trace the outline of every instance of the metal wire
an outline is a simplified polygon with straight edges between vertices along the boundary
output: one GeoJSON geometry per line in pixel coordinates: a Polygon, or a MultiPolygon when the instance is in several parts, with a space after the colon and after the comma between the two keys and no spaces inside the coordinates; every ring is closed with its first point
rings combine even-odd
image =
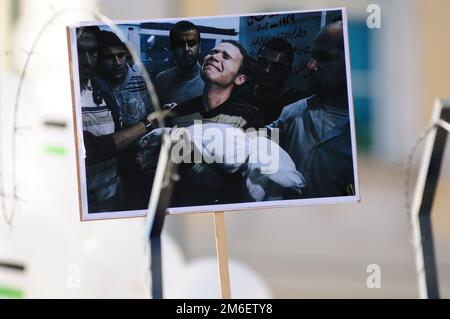
{"type": "Polygon", "coordinates": [[[439,119],[430,124],[430,125],[420,132],[415,141],[410,151],[407,159],[404,185],[405,193],[404,192],[405,200],[405,207],[408,218],[412,218],[411,203],[411,196],[410,189],[412,164],[414,157],[415,153],[417,149],[428,136],[431,132],[439,127],[444,129],[450,133],[450,123],[443,120],[439,119]]]}
{"type": "MultiPolygon", "coordinates": [[[[12,205],[9,211],[6,203],[5,184],[4,174],[0,174],[0,198],[2,211],[4,220],[11,230],[17,208],[18,198],[17,167],[17,142],[18,134],[21,129],[18,124],[23,84],[25,80],[30,62],[37,46],[50,25],[61,16],[67,13],[80,12],[91,14],[95,19],[99,20],[110,28],[119,38],[123,39],[127,38],[114,22],[104,15],[97,11],[90,10],[82,7],[69,7],[55,12],[44,24],[40,29],[31,46],[30,50],[26,51],[27,55],[26,60],[21,72],[18,87],[16,93],[13,114],[13,127],[12,152],[12,179],[11,183],[13,191],[12,198],[12,205]]],[[[163,127],[163,117],[167,114],[160,111],[159,101],[149,75],[146,69],[142,67],[142,73],[154,110],[154,115],[159,126],[163,127]]],[[[128,41],[124,41],[126,46],[130,53],[134,61],[142,62],[135,49],[128,41]]],[[[0,152],[0,170],[4,169],[2,162],[2,155],[0,152]]],[[[0,147],[2,153],[3,151],[0,147]]]]}

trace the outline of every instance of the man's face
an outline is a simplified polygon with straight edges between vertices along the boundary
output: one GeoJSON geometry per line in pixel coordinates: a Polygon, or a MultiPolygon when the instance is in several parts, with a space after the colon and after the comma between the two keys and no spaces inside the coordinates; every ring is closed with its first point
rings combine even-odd
{"type": "Polygon", "coordinates": [[[98,56],[97,45],[97,41],[95,35],[89,32],[84,32],[77,38],[77,42],[79,73],[81,83],[86,83],[91,75],[96,65],[98,56]]]}
{"type": "Polygon", "coordinates": [[[243,57],[238,48],[230,43],[220,43],[214,47],[205,58],[202,67],[202,77],[206,83],[211,83],[223,87],[227,87],[233,84],[240,85],[244,83],[246,79],[245,75],[239,73],[240,66],[243,62],[243,57]]]}
{"type": "Polygon", "coordinates": [[[176,33],[174,34],[174,38],[172,44],[172,50],[178,66],[182,69],[188,69],[192,67],[197,63],[198,57],[200,50],[200,46],[198,34],[195,30],[188,30],[188,31],[176,33]]]}
{"type": "Polygon", "coordinates": [[[127,72],[127,68],[126,61],[127,51],[123,47],[119,46],[113,47],[107,47],[101,50],[98,61],[98,66],[100,73],[104,76],[106,81],[113,84],[120,83],[124,80],[127,72]]]}
{"type": "Polygon", "coordinates": [[[342,38],[342,34],[338,34],[337,32],[323,32],[317,36],[314,42],[313,48],[311,53],[312,57],[307,66],[309,73],[309,87],[312,93],[329,97],[345,94],[347,85],[346,78],[345,56],[342,38]]]}
{"type": "Polygon", "coordinates": [[[287,53],[273,50],[269,48],[263,48],[259,54],[257,59],[256,80],[257,84],[263,88],[269,90],[281,88],[286,80],[289,76],[291,71],[291,65],[289,61],[287,53]]]}

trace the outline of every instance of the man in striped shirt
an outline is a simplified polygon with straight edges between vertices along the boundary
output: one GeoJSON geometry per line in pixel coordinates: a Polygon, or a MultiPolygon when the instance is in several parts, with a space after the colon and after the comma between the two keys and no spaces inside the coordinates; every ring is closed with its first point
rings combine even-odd
{"type": "Polygon", "coordinates": [[[94,88],[93,71],[97,62],[98,54],[97,40],[96,36],[100,30],[96,27],[87,27],[78,29],[77,38],[78,60],[79,71],[81,104],[82,110],[83,134],[86,153],[86,179],[88,206],[89,213],[115,210],[119,207],[122,197],[121,187],[117,172],[117,162],[114,156],[103,156],[105,149],[111,149],[110,145],[114,144],[112,138],[107,140],[100,144],[102,151],[98,153],[98,148],[92,148],[90,142],[101,136],[107,136],[114,133],[114,124],[111,112],[102,98],[99,98],[98,92],[94,88]]]}

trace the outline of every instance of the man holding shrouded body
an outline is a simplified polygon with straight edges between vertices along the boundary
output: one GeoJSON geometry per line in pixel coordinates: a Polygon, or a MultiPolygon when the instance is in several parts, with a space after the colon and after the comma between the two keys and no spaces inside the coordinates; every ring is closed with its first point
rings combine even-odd
{"type": "MultiPolygon", "coordinates": [[[[205,58],[201,70],[201,75],[205,83],[203,94],[195,98],[177,105],[173,110],[175,115],[171,122],[171,126],[186,127],[193,125],[195,121],[200,121],[204,124],[218,123],[245,130],[249,128],[259,128],[263,126],[262,116],[258,109],[246,103],[234,94],[235,88],[245,83],[247,78],[248,56],[245,50],[237,41],[225,40],[215,46],[205,58]]],[[[239,202],[242,197],[241,185],[242,177],[240,171],[229,174],[221,174],[205,163],[180,165],[180,180],[177,184],[174,193],[172,206],[190,206],[239,202]],[[218,182],[213,185],[204,183],[211,180],[218,182]]]]}

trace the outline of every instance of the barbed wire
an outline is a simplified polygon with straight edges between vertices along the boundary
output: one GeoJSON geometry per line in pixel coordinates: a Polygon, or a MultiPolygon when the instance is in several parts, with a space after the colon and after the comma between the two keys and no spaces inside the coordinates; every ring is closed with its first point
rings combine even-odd
{"type": "MultiPolygon", "coordinates": [[[[11,183],[13,192],[8,196],[5,191],[5,180],[4,175],[1,171],[4,169],[2,157],[3,151],[0,140],[0,199],[3,218],[7,225],[11,229],[18,206],[18,202],[22,202],[18,195],[17,170],[17,139],[19,134],[24,130],[29,129],[28,127],[20,127],[18,123],[23,84],[28,70],[29,64],[42,37],[47,31],[48,27],[58,18],[67,13],[79,12],[88,13],[101,22],[106,25],[124,42],[134,61],[143,64],[134,47],[128,41],[124,41],[127,38],[117,25],[107,17],[98,11],[88,9],[81,7],[68,7],[55,12],[54,8],[51,10],[55,13],[43,24],[33,41],[30,49],[18,48],[18,51],[27,55],[24,65],[20,74],[19,84],[16,92],[13,113],[13,122],[12,155],[12,178],[11,183]],[[7,198],[11,198],[12,202],[10,211],[6,203],[7,198]]],[[[145,66],[141,71],[148,91],[158,125],[162,128],[165,114],[160,111],[159,101],[156,92],[145,66]]],[[[6,54],[13,54],[14,50],[9,50],[6,54]]]]}
{"type": "Polygon", "coordinates": [[[406,214],[409,219],[413,218],[411,208],[411,190],[410,192],[411,187],[410,182],[411,184],[411,175],[412,167],[414,156],[418,148],[422,143],[429,135],[433,131],[440,127],[441,128],[449,132],[450,132],[450,123],[439,119],[432,123],[427,127],[419,133],[408,155],[406,166],[404,185],[405,193],[404,192],[406,214]]]}

